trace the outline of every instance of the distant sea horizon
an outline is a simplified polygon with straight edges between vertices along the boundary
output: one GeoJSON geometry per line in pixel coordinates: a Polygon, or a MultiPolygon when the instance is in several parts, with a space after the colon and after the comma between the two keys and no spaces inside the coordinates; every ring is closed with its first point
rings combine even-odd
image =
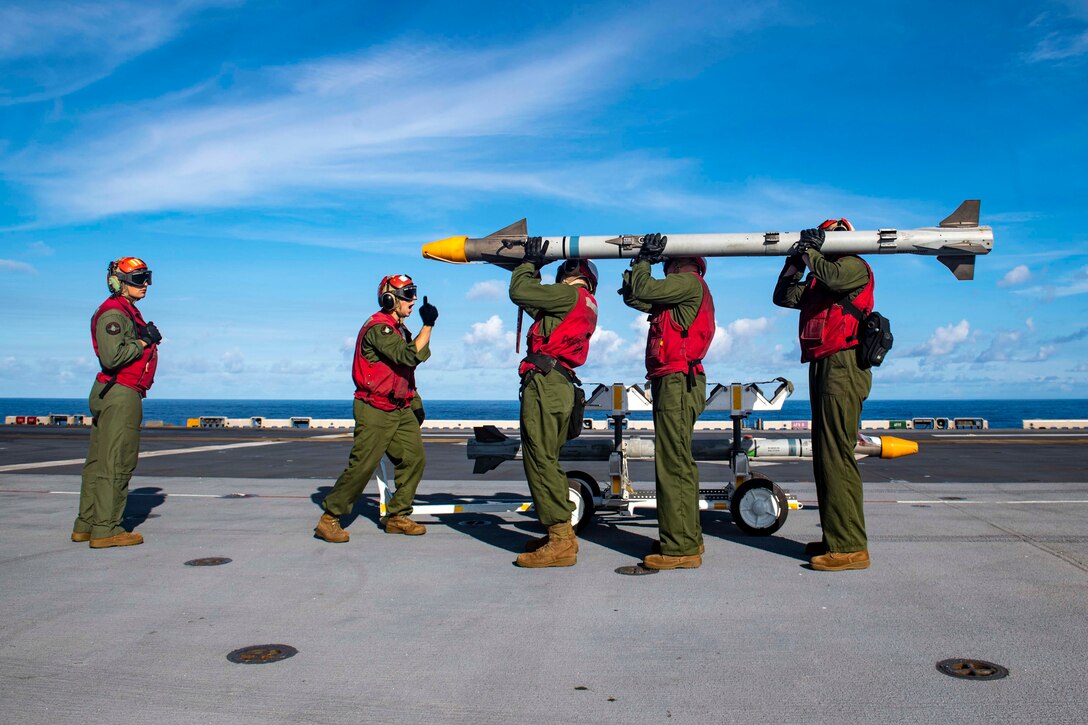
{"type": "MultiPolygon", "coordinates": [[[[984,418],[991,428],[1021,428],[1026,419],[1088,419],[1088,399],[971,399],[889,400],[871,399],[865,402],[862,417],[867,420],[909,420],[915,418],[984,418]]],[[[332,400],[292,399],[161,399],[152,397],[144,400],[144,420],[183,427],[188,419],[203,416],[224,416],[230,418],[247,418],[257,416],[268,418],[310,417],[316,419],[350,419],[353,415],[351,398],[332,400]]],[[[517,420],[519,412],[518,400],[444,400],[424,398],[429,420],[517,420]]],[[[9,416],[90,415],[86,398],[0,398],[0,421],[9,416]]],[[[795,397],[787,400],[780,411],[756,411],[749,420],[807,420],[811,418],[808,399],[795,397]]],[[[726,420],[729,415],[716,411],[707,411],[701,420],[726,420]]],[[[631,414],[632,420],[650,419],[650,412],[631,414]]],[[[587,410],[587,417],[604,419],[605,413],[587,410]]]]}

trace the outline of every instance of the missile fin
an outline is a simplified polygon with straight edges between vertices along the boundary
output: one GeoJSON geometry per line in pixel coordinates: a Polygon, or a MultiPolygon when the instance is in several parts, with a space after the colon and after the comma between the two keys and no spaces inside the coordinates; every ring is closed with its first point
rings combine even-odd
{"type": "Polygon", "coordinates": [[[483,238],[485,239],[498,238],[520,238],[527,237],[527,219],[524,218],[483,238]]]}
{"type": "Polygon", "coordinates": [[[974,277],[975,255],[938,255],[937,259],[949,269],[958,280],[972,280],[974,277]]]}
{"type": "Polygon", "coordinates": [[[485,425],[483,426],[476,426],[473,428],[475,440],[481,443],[500,443],[508,440],[507,436],[500,431],[495,425],[485,425]]]}
{"type": "Polygon", "coordinates": [[[503,458],[491,456],[486,456],[475,459],[473,469],[473,474],[481,474],[486,473],[498,467],[503,462],[503,458]]]}
{"type": "Polygon", "coordinates": [[[980,205],[980,200],[965,200],[961,204],[953,213],[940,222],[939,226],[943,228],[954,227],[975,227],[979,226],[980,205]]]}

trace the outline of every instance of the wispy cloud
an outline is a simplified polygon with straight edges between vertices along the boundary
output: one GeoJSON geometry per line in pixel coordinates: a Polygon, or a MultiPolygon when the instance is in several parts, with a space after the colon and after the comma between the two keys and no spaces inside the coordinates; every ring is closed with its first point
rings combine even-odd
{"type": "Polygon", "coordinates": [[[73,92],[105,77],[124,62],[164,43],[176,35],[191,14],[207,6],[228,4],[214,0],[175,0],[171,2],[153,2],[118,0],[110,2],[62,2],[54,0],[39,0],[33,3],[0,5],[0,59],[5,69],[0,85],[0,106],[51,99],[73,92]]]}
{"type": "Polygon", "coordinates": [[[474,284],[466,294],[466,299],[471,300],[493,300],[502,299],[506,296],[507,290],[507,285],[497,280],[486,280],[474,284]]]}
{"type": "Polygon", "coordinates": [[[1028,295],[1041,298],[1046,301],[1051,301],[1055,299],[1088,293],[1088,266],[1084,266],[1049,284],[1037,285],[1013,291],[1017,294],[1028,295]]]}
{"type": "Polygon", "coordinates": [[[32,265],[22,262],[14,260],[0,259],[0,271],[18,272],[36,274],[37,270],[32,265]]]}

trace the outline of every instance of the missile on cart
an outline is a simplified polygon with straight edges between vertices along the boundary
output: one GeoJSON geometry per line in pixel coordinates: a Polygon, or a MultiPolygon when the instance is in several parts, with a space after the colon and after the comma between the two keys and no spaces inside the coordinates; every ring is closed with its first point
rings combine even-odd
{"type": "MultiPolygon", "coordinates": [[[[474,474],[486,473],[506,461],[514,460],[520,457],[520,439],[506,436],[494,426],[474,427],[475,439],[468,441],[467,451],[468,459],[474,461],[474,474]]],[[[742,442],[749,459],[776,461],[804,460],[812,457],[811,438],[759,438],[745,437],[742,442]]],[[[890,436],[870,436],[859,433],[855,453],[858,458],[870,456],[892,458],[916,454],[919,448],[916,442],[890,436]]],[[[566,443],[561,450],[559,459],[573,461],[608,461],[613,451],[612,439],[577,438],[566,443]]],[[[692,452],[697,461],[731,461],[733,444],[727,439],[695,438],[692,442],[692,452]]],[[[654,438],[632,437],[622,440],[622,451],[629,460],[654,460],[654,438]]]]}
{"type": "MultiPolygon", "coordinates": [[[[992,251],[993,237],[991,226],[979,226],[980,200],[966,200],[936,227],[906,229],[886,228],[868,231],[828,231],[821,251],[828,254],[913,254],[935,256],[961,280],[973,279],[975,257],[992,251]]],[[[788,256],[801,236],[799,232],[769,231],[744,233],[667,234],[666,257],[689,256],[788,256]]],[[[522,262],[528,232],[526,218],[482,238],[455,236],[425,244],[422,248],[422,257],[452,263],[489,262],[510,267],[522,262]]],[[[642,245],[643,235],[617,235],[613,236],[548,236],[545,257],[549,261],[571,258],[598,259],[635,257],[642,245]]]]}

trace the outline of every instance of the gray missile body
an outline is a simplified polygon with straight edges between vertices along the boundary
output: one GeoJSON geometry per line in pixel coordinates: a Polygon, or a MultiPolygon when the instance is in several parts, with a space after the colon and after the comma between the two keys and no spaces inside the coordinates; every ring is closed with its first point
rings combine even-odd
{"type": "MultiPolygon", "coordinates": [[[[936,227],[905,229],[890,228],[868,231],[828,231],[822,251],[828,254],[911,254],[935,256],[960,280],[973,279],[975,257],[990,253],[994,244],[991,227],[979,225],[980,201],[968,200],[936,227]]],[[[800,232],[773,232],[704,234],[667,234],[666,256],[788,256],[799,240],[800,232]]],[[[522,220],[482,238],[451,237],[423,245],[423,257],[452,263],[485,262],[513,267],[523,259],[525,241],[528,237],[527,219],[522,220]]],[[[642,244],[643,235],[618,235],[614,236],[562,236],[542,237],[549,242],[544,256],[549,260],[574,258],[593,259],[618,259],[635,257],[642,244]]]]}
{"type": "MultiPolygon", "coordinates": [[[[474,473],[484,473],[494,469],[503,462],[517,459],[520,455],[520,439],[506,436],[492,425],[475,428],[475,437],[467,445],[467,457],[474,462],[474,473]]],[[[808,459],[812,457],[811,438],[746,438],[743,443],[748,458],[764,460],[793,460],[808,459]]],[[[912,442],[890,437],[859,435],[854,454],[859,457],[870,456],[889,458],[917,453],[917,445],[912,442]]],[[[559,459],[569,461],[608,461],[614,449],[612,439],[577,438],[566,443],[561,450],[559,459]]],[[[732,442],[728,439],[695,438],[692,442],[692,452],[695,460],[729,462],[732,457],[732,442]]],[[[622,440],[622,451],[629,460],[653,460],[655,448],[654,438],[632,437],[622,440]]]]}

